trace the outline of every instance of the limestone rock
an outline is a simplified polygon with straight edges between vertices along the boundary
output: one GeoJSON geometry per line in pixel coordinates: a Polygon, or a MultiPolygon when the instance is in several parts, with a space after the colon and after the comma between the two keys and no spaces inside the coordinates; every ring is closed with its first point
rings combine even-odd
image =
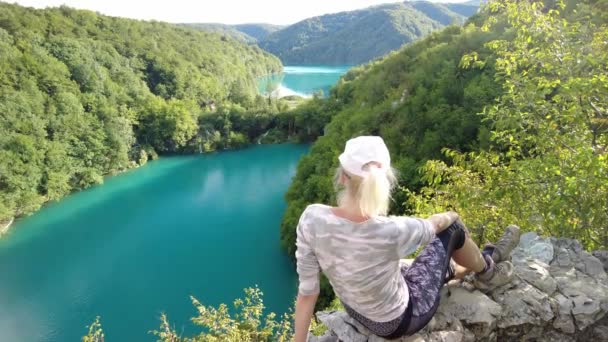
{"type": "Polygon", "coordinates": [[[368,341],[370,333],[367,329],[357,322],[346,313],[340,311],[338,312],[322,312],[317,314],[317,318],[341,341],[364,342],[368,341]]]}
{"type": "Polygon", "coordinates": [[[554,259],[554,249],[550,239],[540,237],[534,232],[521,234],[519,245],[512,251],[512,260],[515,265],[525,262],[527,260],[538,260],[548,265],[554,259]]]}
{"type": "Polygon", "coordinates": [[[571,334],[575,332],[576,328],[571,313],[573,305],[571,301],[566,297],[561,294],[556,294],[555,298],[557,302],[556,318],[553,322],[553,327],[558,330],[565,333],[571,334]]]}
{"type": "Polygon", "coordinates": [[[554,318],[554,314],[552,309],[549,295],[543,292],[526,282],[521,282],[519,286],[494,297],[496,301],[502,308],[502,313],[501,318],[498,322],[498,328],[505,328],[525,325],[530,324],[538,326],[543,326],[554,318]]]}
{"type": "Polygon", "coordinates": [[[557,284],[555,280],[551,275],[549,271],[549,267],[550,266],[537,259],[535,260],[528,260],[515,264],[515,272],[521,280],[523,279],[541,291],[550,295],[554,293],[557,289],[557,284]]]}
{"type": "Polygon", "coordinates": [[[496,320],[501,314],[502,309],[497,303],[484,294],[476,290],[471,292],[461,287],[450,288],[449,297],[447,294],[447,289],[444,288],[440,305],[438,310],[446,316],[459,321],[470,329],[478,337],[488,337],[496,325],[496,320]]]}
{"type": "Polygon", "coordinates": [[[568,308],[575,320],[576,326],[581,330],[592,324],[604,316],[607,310],[608,296],[608,286],[600,282],[596,282],[593,278],[587,277],[577,274],[576,278],[561,276],[555,278],[558,284],[558,290],[569,301],[568,308]]]}
{"type": "Polygon", "coordinates": [[[321,336],[309,336],[308,342],[339,342],[339,340],[337,336],[331,335],[331,332],[329,332],[321,336]]]}
{"type": "Polygon", "coordinates": [[[459,342],[463,340],[464,335],[462,332],[456,331],[437,331],[439,332],[434,332],[430,334],[429,333],[429,337],[428,341],[431,342],[459,342]]]}
{"type": "MultiPolygon", "coordinates": [[[[608,260],[608,251],[597,251],[592,254],[586,252],[576,240],[548,238],[542,238],[534,233],[522,234],[519,246],[514,251],[512,256],[516,278],[512,282],[487,294],[480,293],[468,282],[447,284],[442,291],[441,303],[435,316],[427,326],[415,335],[394,340],[400,342],[424,342],[521,341],[608,341],[608,278],[605,267],[608,260]]],[[[386,340],[372,334],[364,327],[344,312],[319,312],[317,316],[329,329],[324,336],[309,338],[314,342],[382,342],[386,340]]]]}
{"type": "Polygon", "coordinates": [[[602,262],[603,266],[605,271],[608,272],[608,250],[603,250],[605,251],[595,251],[591,254],[595,257],[602,262]]]}

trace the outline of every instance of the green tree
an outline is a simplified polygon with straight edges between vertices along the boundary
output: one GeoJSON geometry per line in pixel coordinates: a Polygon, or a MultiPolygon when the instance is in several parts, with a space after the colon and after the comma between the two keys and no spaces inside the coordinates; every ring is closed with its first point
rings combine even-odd
{"type": "Polygon", "coordinates": [[[192,301],[198,313],[197,317],[192,318],[192,322],[203,329],[201,333],[191,338],[180,337],[168,322],[166,315],[161,315],[161,329],[151,332],[163,342],[179,342],[183,341],[202,342],[229,342],[233,341],[254,342],[263,342],[268,341],[284,342],[291,341],[293,337],[291,323],[292,317],[286,314],[278,321],[275,313],[264,314],[263,294],[259,288],[245,288],[245,297],[234,301],[233,310],[229,310],[228,306],[222,304],[217,308],[203,305],[196,299],[192,297],[192,301]]]}
{"type": "MultiPolygon", "coordinates": [[[[554,7],[545,8],[540,2],[494,1],[489,4],[488,10],[496,16],[490,16],[485,27],[490,28],[497,23],[497,16],[505,16],[515,35],[512,40],[493,40],[486,45],[496,54],[496,77],[503,85],[503,93],[496,104],[487,106],[482,114],[485,121],[490,123],[492,146],[488,151],[467,153],[445,150],[453,165],[435,161],[428,163],[425,169],[425,179],[431,185],[412,201],[420,214],[451,207],[462,213],[468,224],[475,227],[479,238],[494,238],[500,228],[509,223],[517,223],[527,230],[535,230],[549,235],[577,238],[588,248],[608,247],[608,214],[606,207],[608,200],[608,161],[606,156],[608,107],[608,51],[606,43],[608,28],[605,22],[595,23],[592,11],[578,12],[579,20],[569,21],[561,17],[560,10],[565,10],[565,4],[559,0],[554,7]]],[[[464,57],[461,64],[466,67],[483,66],[484,62],[472,54],[464,57]]]]}
{"type": "MultiPolygon", "coordinates": [[[[102,182],[103,176],[114,174],[156,157],[158,153],[192,152],[202,136],[197,119],[201,114],[215,111],[214,106],[237,108],[243,115],[268,110],[269,106],[258,107],[252,97],[257,91],[256,78],[281,71],[282,66],[279,60],[256,47],[232,40],[222,39],[221,35],[158,22],[148,22],[108,17],[89,11],[75,10],[65,6],[40,10],[0,2],[0,222],[31,213],[47,201],[58,200],[69,193],[102,182]]],[[[232,129],[217,139],[215,133],[211,132],[213,144],[204,150],[231,146],[238,147],[247,142],[248,133],[232,129]]]]}

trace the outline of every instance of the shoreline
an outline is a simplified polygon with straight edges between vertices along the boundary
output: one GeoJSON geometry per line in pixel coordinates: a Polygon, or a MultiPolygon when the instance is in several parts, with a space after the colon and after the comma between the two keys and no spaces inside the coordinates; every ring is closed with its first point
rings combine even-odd
{"type": "MultiPolygon", "coordinates": [[[[214,153],[237,151],[244,148],[248,148],[263,145],[290,144],[301,144],[296,142],[291,141],[287,140],[288,141],[275,142],[270,144],[262,143],[259,141],[255,141],[242,146],[200,153],[196,152],[160,155],[158,158],[176,156],[189,156],[206,155],[214,153]]],[[[4,221],[0,221],[0,239],[2,239],[8,232],[16,219],[28,215],[33,215],[50,202],[46,200],[39,208],[30,213],[26,214],[16,215],[10,218],[10,220],[4,221]]],[[[154,160],[150,160],[143,164],[136,164],[130,167],[128,167],[114,174],[109,174],[103,175],[104,182],[92,186],[98,186],[103,184],[107,178],[116,176],[139,168],[154,160]]],[[[86,188],[73,191],[58,200],[60,201],[64,198],[80,191],[86,190],[86,188]]]]}
{"type": "Polygon", "coordinates": [[[14,222],[15,218],[13,216],[8,222],[4,221],[5,222],[0,222],[0,237],[1,237],[7,233],[14,222]]]}
{"type": "Polygon", "coordinates": [[[297,92],[280,84],[276,89],[269,93],[272,98],[279,99],[281,99],[285,97],[294,96],[300,97],[300,98],[304,99],[308,99],[312,98],[312,95],[305,94],[297,92]]]}

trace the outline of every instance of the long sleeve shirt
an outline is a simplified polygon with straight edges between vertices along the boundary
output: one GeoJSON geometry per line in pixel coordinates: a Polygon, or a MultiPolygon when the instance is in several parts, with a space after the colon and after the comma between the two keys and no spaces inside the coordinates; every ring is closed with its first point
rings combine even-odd
{"type": "Polygon", "coordinates": [[[407,308],[409,297],[408,289],[400,272],[399,260],[412,253],[420,246],[429,243],[436,234],[430,221],[418,218],[391,216],[377,216],[360,223],[354,222],[335,215],[328,205],[314,204],[307,207],[300,218],[297,228],[297,270],[299,277],[299,293],[303,295],[312,295],[319,292],[319,275],[321,271],[326,275],[339,299],[359,313],[372,320],[379,322],[386,322],[398,318],[407,308]]]}

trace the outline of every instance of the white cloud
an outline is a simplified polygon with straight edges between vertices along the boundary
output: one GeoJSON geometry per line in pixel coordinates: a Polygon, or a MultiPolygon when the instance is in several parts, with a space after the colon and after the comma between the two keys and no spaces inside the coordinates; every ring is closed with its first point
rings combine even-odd
{"type": "MultiPolygon", "coordinates": [[[[393,0],[254,0],[161,0],[140,1],[126,0],[12,0],[19,4],[40,8],[51,6],[59,6],[63,4],[76,8],[93,10],[108,15],[148,20],[152,19],[177,23],[192,22],[215,22],[231,24],[259,22],[278,24],[290,24],[309,17],[330,13],[352,10],[389,2],[400,2],[393,0]]],[[[461,2],[465,0],[447,0],[438,2],[461,2]]]]}

